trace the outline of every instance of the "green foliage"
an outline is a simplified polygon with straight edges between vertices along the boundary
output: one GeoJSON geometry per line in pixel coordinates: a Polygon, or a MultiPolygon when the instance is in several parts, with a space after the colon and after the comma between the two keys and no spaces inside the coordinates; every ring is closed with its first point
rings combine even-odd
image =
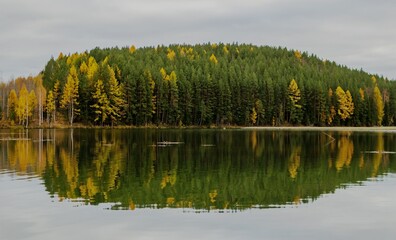
{"type": "Polygon", "coordinates": [[[104,89],[103,81],[99,80],[98,80],[95,85],[95,89],[96,89],[95,93],[93,94],[94,104],[90,106],[94,109],[95,117],[94,121],[96,122],[100,122],[102,126],[103,124],[108,117],[110,113],[110,102],[104,89]]]}
{"type": "Polygon", "coordinates": [[[133,47],[100,49],[96,48],[88,52],[66,56],[62,54],[58,59],[50,59],[43,72],[43,85],[49,90],[53,90],[57,105],[62,105],[56,95],[55,87],[65,90],[72,67],[76,69],[76,77],[79,81],[78,101],[81,114],[75,119],[84,123],[98,124],[90,113],[91,106],[96,101],[93,97],[97,80],[102,80],[105,91],[111,103],[109,117],[103,124],[123,124],[144,125],[149,124],[182,125],[220,125],[224,124],[243,125],[283,125],[287,124],[306,125],[348,125],[363,126],[379,124],[392,125],[396,122],[395,115],[392,111],[396,105],[395,82],[357,70],[350,69],[305,53],[279,48],[241,44],[221,44],[185,45],[175,45],[139,48],[133,47]],[[382,107],[376,86],[381,89],[382,107]],[[338,87],[348,91],[336,93],[338,87]],[[328,95],[331,88],[332,96],[328,95]]]}

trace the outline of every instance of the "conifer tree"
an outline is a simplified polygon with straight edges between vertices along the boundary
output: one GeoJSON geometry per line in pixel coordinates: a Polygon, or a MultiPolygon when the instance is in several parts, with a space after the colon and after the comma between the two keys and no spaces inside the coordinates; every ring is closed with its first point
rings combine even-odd
{"type": "Polygon", "coordinates": [[[289,108],[290,122],[295,123],[300,123],[301,119],[301,110],[302,106],[300,104],[301,96],[301,92],[299,88],[298,87],[297,82],[293,79],[292,79],[289,85],[288,90],[288,94],[290,106],[289,108]]]}
{"type": "Polygon", "coordinates": [[[79,109],[78,107],[79,103],[78,101],[79,93],[79,81],[76,69],[73,65],[70,69],[69,75],[68,75],[66,84],[65,84],[63,93],[61,101],[61,107],[68,110],[68,114],[67,114],[69,122],[72,127],[74,119],[79,113],[79,109]]]}
{"type": "Polygon", "coordinates": [[[17,117],[16,108],[17,110],[18,102],[18,97],[16,92],[15,89],[12,89],[8,97],[7,106],[7,115],[8,119],[15,121],[17,117]]]}
{"type": "Polygon", "coordinates": [[[346,120],[346,119],[351,117],[354,111],[354,106],[351,94],[350,93],[348,89],[346,93],[339,85],[336,90],[337,99],[339,104],[338,110],[338,114],[341,118],[342,120],[346,120]]]}
{"type": "Polygon", "coordinates": [[[118,121],[124,114],[124,110],[126,105],[126,101],[123,97],[125,93],[124,92],[124,88],[123,84],[119,84],[115,76],[115,72],[114,71],[109,65],[108,67],[110,75],[109,84],[109,89],[108,94],[110,113],[109,115],[112,125],[118,121]]]}
{"type": "Polygon", "coordinates": [[[48,93],[47,97],[46,108],[47,118],[47,122],[50,123],[54,121],[55,119],[55,105],[56,105],[53,92],[51,89],[48,93]]]}
{"type": "Polygon", "coordinates": [[[38,103],[38,100],[34,90],[31,90],[28,96],[28,106],[27,113],[26,126],[28,126],[29,121],[29,117],[32,117],[34,110],[38,103]]]}
{"type": "Polygon", "coordinates": [[[377,121],[377,125],[380,126],[382,125],[382,123],[384,115],[384,105],[382,96],[379,88],[377,87],[379,86],[375,86],[373,92],[374,96],[374,102],[376,111],[377,121]]]}
{"type": "Polygon", "coordinates": [[[57,80],[54,85],[53,92],[54,107],[53,112],[53,121],[55,124],[56,120],[56,115],[57,107],[59,106],[60,90],[60,84],[59,80],[57,80]]]}
{"type": "Polygon", "coordinates": [[[179,100],[179,91],[177,83],[177,78],[176,74],[173,70],[169,76],[168,85],[169,83],[169,95],[168,95],[170,111],[170,122],[168,123],[174,124],[178,124],[178,119],[179,121],[180,116],[178,108],[179,100]]]}
{"type": "Polygon", "coordinates": [[[95,118],[94,120],[95,122],[99,122],[103,126],[104,123],[107,119],[111,112],[110,102],[105,91],[103,82],[102,80],[98,80],[95,85],[95,93],[93,94],[94,104],[90,106],[93,108],[95,114],[95,118]]]}

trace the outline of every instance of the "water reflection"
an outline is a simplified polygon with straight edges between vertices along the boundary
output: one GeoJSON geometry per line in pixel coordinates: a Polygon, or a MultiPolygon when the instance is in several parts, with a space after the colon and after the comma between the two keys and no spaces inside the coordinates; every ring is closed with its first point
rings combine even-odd
{"type": "Polygon", "coordinates": [[[395,135],[391,133],[333,132],[304,132],[241,130],[154,130],[144,129],[122,130],[89,130],[85,129],[63,130],[41,130],[17,130],[0,132],[0,172],[14,171],[21,175],[35,175],[43,179],[47,192],[61,200],[65,199],[80,201],[85,204],[113,203],[111,209],[160,208],[190,208],[198,210],[240,210],[250,208],[264,208],[313,201],[325,193],[330,193],[351,183],[357,183],[396,170],[395,135]]]}

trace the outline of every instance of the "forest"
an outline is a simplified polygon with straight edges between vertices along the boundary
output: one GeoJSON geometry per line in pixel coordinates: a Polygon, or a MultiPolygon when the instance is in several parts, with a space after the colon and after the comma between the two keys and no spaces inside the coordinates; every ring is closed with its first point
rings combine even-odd
{"type": "Polygon", "coordinates": [[[37,76],[21,77],[0,84],[0,113],[2,126],[55,126],[59,125],[110,126],[268,126],[395,126],[396,100],[396,82],[374,74],[370,74],[362,70],[352,69],[301,51],[277,47],[240,44],[207,43],[194,45],[181,44],[137,48],[133,45],[121,48],[117,47],[103,49],[97,48],[80,53],[66,54],[60,53],[57,58],[51,58],[43,69],[37,76]]]}

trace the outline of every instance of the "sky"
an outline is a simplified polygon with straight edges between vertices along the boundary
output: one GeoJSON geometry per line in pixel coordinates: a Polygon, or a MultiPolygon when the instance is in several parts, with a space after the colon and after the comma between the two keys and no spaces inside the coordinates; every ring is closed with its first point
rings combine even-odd
{"type": "Polygon", "coordinates": [[[121,47],[133,45],[137,47],[178,44],[216,43],[245,43],[259,45],[279,46],[306,52],[351,68],[359,69],[391,79],[396,79],[396,30],[394,26],[396,22],[396,1],[391,0],[208,0],[57,0],[0,0],[0,81],[8,81],[13,78],[38,74],[52,56],[56,58],[61,51],[65,54],[84,51],[99,47],[121,47]]]}

